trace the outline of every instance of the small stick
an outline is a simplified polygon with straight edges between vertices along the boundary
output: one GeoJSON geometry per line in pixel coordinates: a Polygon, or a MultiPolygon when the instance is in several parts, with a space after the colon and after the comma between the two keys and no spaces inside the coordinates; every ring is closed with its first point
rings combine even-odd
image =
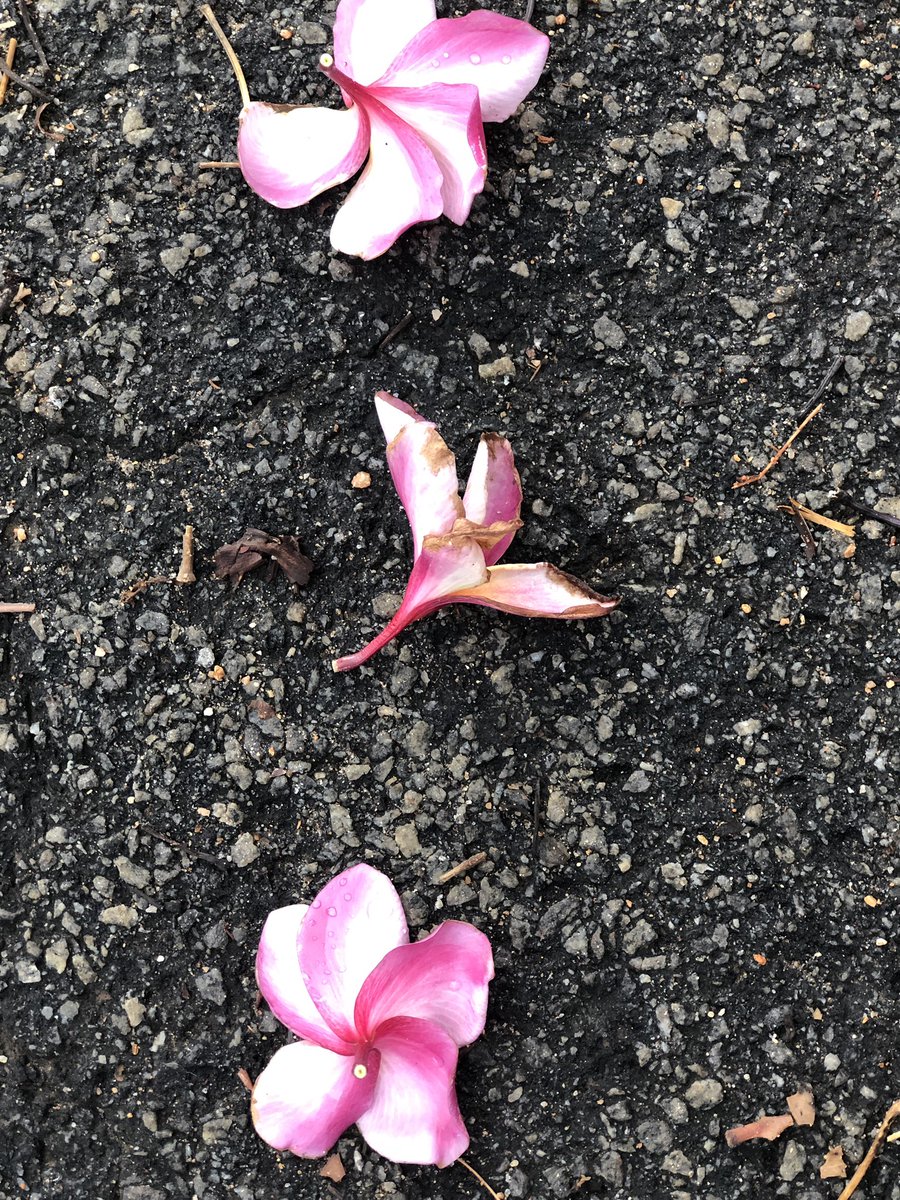
{"type": "MultiPolygon", "coordinates": [[[[16,39],[11,37],[9,41],[5,61],[7,69],[12,68],[18,43],[16,39]]],[[[0,107],[5,103],[9,82],[9,76],[4,74],[0,80],[0,107]]]]}
{"type": "Polygon", "coordinates": [[[887,526],[896,528],[900,527],[900,518],[895,517],[877,510],[854,500],[843,492],[838,498],[844,503],[869,518],[887,526]]]}
{"type": "Polygon", "coordinates": [[[49,73],[50,69],[45,53],[35,31],[28,12],[26,0],[17,0],[17,5],[20,17],[29,39],[37,55],[43,73],[49,73]]]}
{"type": "Polygon", "coordinates": [[[222,871],[228,870],[226,865],[213,855],[193,848],[185,842],[174,839],[141,821],[141,829],[151,836],[191,856],[215,866],[222,871]]]}
{"type": "Polygon", "coordinates": [[[221,161],[215,160],[213,161],[206,161],[198,163],[198,170],[221,169],[231,169],[240,167],[240,161],[221,161]]]}
{"type": "Polygon", "coordinates": [[[138,581],[120,594],[120,601],[123,605],[130,603],[139,595],[151,585],[159,583],[172,584],[175,580],[170,576],[153,576],[138,581]]]}
{"type": "Polygon", "coordinates": [[[535,0],[527,0],[525,11],[523,18],[525,23],[530,23],[533,16],[535,4],[535,0]]]}
{"type": "Polygon", "coordinates": [[[186,525],[182,540],[182,557],[178,572],[175,578],[175,583],[184,585],[195,583],[196,577],[193,567],[194,544],[193,525],[186,525]]]}
{"type": "Polygon", "coordinates": [[[200,6],[200,11],[211,25],[225,52],[233,69],[240,92],[244,108],[250,106],[250,98],[248,86],[237,56],[229,40],[215,16],[209,4],[204,4],[200,6]]]}
{"type": "Polygon", "coordinates": [[[21,613],[33,613],[35,610],[35,604],[26,602],[21,603],[17,602],[0,602],[0,613],[16,614],[21,613]]]}
{"type": "Polygon", "coordinates": [[[504,1194],[495,1191],[479,1173],[464,1159],[461,1157],[456,1161],[473,1175],[477,1181],[481,1184],[493,1200],[505,1200],[504,1194]]]}
{"type": "Polygon", "coordinates": [[[855,528],[849,525],[835,520],[808,508],[789,496],[790,505],[806,520],[820,525],[849,538],[855,537],[855,528]]]}
{"type": "Polygon", "coordinates": [[[804,514],[794,500],[790,499],[788,505],[780,505],[778,509],[791,513],[798,527],[806,556],[810,560],[816,556],[816,544],[804,514]]]}
{"type": "Polygon", "coordinates": [[[844,363],[845,359],[844,355],[838,355],[832,362],[825,376],[814,394],[809,401],[810,406],[814,406],[821,397],[827,387],[844,363]]]}
{"type": "Polygon", "coordinates": [[[254,1083],[249,1073],[245,1068],[241,1067],[236,1071],[237,1077],[246,1089],[247,1091],[252,1093],[254,1087],[254,1083]]]}
{"type": "Polygon", "coordinates": [[[488,857],[486,852],[478,852],[442,874],[436,881],[438,885],[442,885],[448,882],[452,879],[479,865],[485,861],[488,857]]]}
{"type": "Polygon", "coordinates": [[[59,104],[54,96],[30,82],[26,78],[11,70],[9,66],[4,63],[0,63],[0,72],[6,78],[29,91],[38,98],[54,104],[59,104]]]}
{"type": "Polygon", "coordinates": [[[762,480],[777,463],[812,419],[822,411],[824,405],[820,402],[811,410],[787,440],[776,452],[765,467],[756,475],[742,477],[731,485],[734,490],[762,480]]]}
{"type": "Polygon", "coordinates": [[[839,1196],[837,1200],[848,1200],[855,1192],[865,1177],[874,1159],[887,1137],[889,1129],[894,1120],[900,1117],[900,1100],[896,1100],[890,1107],[885,1115],[869,1149],[856,1171],[839,1196]]]}
{"type": "Polygon", "coordinates": [[[539,847],[540,833],[541,787],[541,778],[535,777],[533,788],[534,793],[533,806],[533,836],[532,851],[535,886],[537,892],[540,887],[540,851],[539,847]]]}
{"type": "Polygon", "coordinates": [[[413,319],[413,312],[409,311],[395,326],[391,328],[378,344],[376,348],[376,353],[382,350],[411,324],[413,319]]]}

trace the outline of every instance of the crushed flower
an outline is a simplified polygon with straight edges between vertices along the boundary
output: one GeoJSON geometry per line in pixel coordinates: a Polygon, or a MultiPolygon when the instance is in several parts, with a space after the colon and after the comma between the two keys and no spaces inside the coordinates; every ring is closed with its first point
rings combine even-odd
{"type": "Polygon", "coordinates": [[[387,876],[361,863],[332,880],[309,905],[293,905],[272,911],[263,928],[256,963],[257,985],[276,1017],[301,1039],[278,1050],[256,1082],[250,1107],[256,1130],[272,1147],[306,1157],[323,1157],[354,1122],[374,1151],[396,1162],[448,1166],[466,1150],[469,1140],[454,1093],[458,1048],[474,1041],[483,1031],[493,963],[489,939],[467,922],[447,921],[417,943],[411,943],[400,898],[387,876]]]}
{"type": "Polygon", "coordinates": [[[549,563],[496,565],[523,523],[520,518],[522,490],[509,441],[495,433],[483,433],[462,500],[459,495],[455,458],[434,426],[404,402],[385,392],[378,392],[374,400],[387,443],[387,457],[393,480],[409,519],[413,537],[414,563],[400,608],[382,632],[357,653],[332,661],[334,671],[344,671],[362,664],[408,625],[451,603],[472,603],[520,615],[567,619],[581,619],[606,615],[618,606],[619,598],[600,595],[549,563]]]}
{"type": "Polygon", "coordinates": [[[444,215],[457,224],[465,223],[475,195],[483,190],[487,166],[483,122],[507,119],[538,82],[549,50],[549,39],[526,22],[481,10],[459,18],[437,19],[433,0],[340,0],[334,24],[334,54],[322,54],[318,68],[341,89],[345,109],[253,102],[233,51],[207,5],[204,10],[227,50],[241,89],[243,105],[239,120],[238,161],[245,179],[254,191],[276,207],[292,208],[353,177],[368,157],[365,170],[337,213],[331,229],[332,246],[342,252],[369,260],[383,254],[409,226],[444,215]]]}

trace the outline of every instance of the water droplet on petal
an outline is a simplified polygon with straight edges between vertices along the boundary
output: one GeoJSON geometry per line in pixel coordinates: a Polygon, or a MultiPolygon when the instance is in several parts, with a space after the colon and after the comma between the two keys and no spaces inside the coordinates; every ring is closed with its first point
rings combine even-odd
{"type": "Polygon", "coordinates": [[[312,909],[317,909],[321,907],[321,900],[316,899],[312,901],[311,906],[312,909]]]}
{"type": "Polygon", "coordinates": [[[445,60],[449,58],[449,52],[445,51],[442,56],[445,60]]]}
{"type": "Polygon", "coordinates": [[[470,62],[474,65],[478,65],[481,61],[480,55],[476,54],[470,54],[470,62]]]}
{"type": "Polygon", "coordinates": [[[449,982],[449,989],[453,991],[458,991],[460,988],[460,983],[454,979],[449,982]]]}
{"type": "Polygon", "coordinates": [[[507,55],[503,55],[501,60],[504,65],[508,65],[511,61],[511,56],[507,55]]]}
{"type": "Polygon", "coordinates": [[[335,907],[331,906],[327,909],[327,915],[330,917],[336,917],[337,911],[335,907]]]}
{"type": "Polygon", "coordinates": [[[436,58],[432,59],[430,64],[432,68],[437,68],[440,64],[440,60],[436,58]]]}
{"type": "Polygon", "coordinates": [[[345,902],[349,902],[353,899],[350,893],[345,893],[343,899],[344,897],[345,902]]]}

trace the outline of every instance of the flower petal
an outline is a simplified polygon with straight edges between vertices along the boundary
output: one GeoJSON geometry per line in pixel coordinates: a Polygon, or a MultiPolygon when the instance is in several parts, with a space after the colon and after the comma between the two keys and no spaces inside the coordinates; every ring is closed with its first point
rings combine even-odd
{"type": "Polygon", "coordinates": [[[408,942],[408,928],[400,899],[390,880],[380,872],[365,864],[358,864],[332,880],[313,900],[299,930],[297,946],[301,973],[314,1004],[332,1030],[347,1042],[358,1041],[353,1019],[355,1001],[365,979],[389,951],[408,942]]]}
{"type": "Polygon", "coordinates": [[[378,1031],[375,1047],[382,1057],[372,1104],[358,1120],[359,1129],[368,1144],[378,1153],[395,1162],[448,1165],[466,1151],[469,1139],[458,1108],[454,1080],[458,1054],[456,1045],[444,1031],[430,1022],[413,1018],[400,1017],[387,1021],[378,1031]]]}
{"type": "Polygon", "coordinates": [[[376,1050],[356,1056],[346,1056],[307,1042],[299,1042],[280,1048],[257,1080],[252,1093],[251,1114],[257,1133],[276,1150],[288,1150],[302,1157],[318,1157],[325,1154],[349,1126],[356,1122],[372,1103],[379,1073],[379,1056],[376,1050]],[[367,1072],[362,1079],[353,1072],[364,1066],[367,1072]]]}
{"type": "Polygon", "coordinates": [[[379,1027],[391,1017],[402,1016],[426,1019],[443,1029],[458,1046],[468,1045],[483,1032],[488,1000],[488,984],[494,974],[491,947],[488,938],[473,926],[464,922],[447,921],[423,940],[394,949],[376,966],[363,985],[356,1003],[355,1023],[363,1040],[375,1037],[379,1027]]]}
{"type": "Polygon", "coordinates": [[[426,546],[415,561],[400,608],[382,631],[357,653],[332,661],[334,671],[345,671],[362,664],[396,636],[405,627],[448,603],[456,602],[459,590],[477,591],[480,585],[487,582],[487,572],[484,566],[484,554],[475,539],[467,539],[461,544],[444,544],[432,549],[426,546]]]}
{"type": "Polygon", "coordinates": [[[437,218],[443,210],[442,175],[436,159],[426,143],[415,131],[376,99],[334,69],[329,74],[355,102],[356,107],[365,106],[370,126],[370,153],[366,167],[336,215],[331,230],[331,243],[336,250],[369,260],[387,251],[402,233],[413,224],[437,218]]]}
{"type": "Polygon", "coordinates": [[[463,224],[468,216],[475,196],[483,190],[487,167],[487,157],[478,91],[474,86],[433,84],[415,88],[373,88],[369,91],[416,131],[428,145],[437,162],[443,177],[441,190],[444,214],[457,224],[463,224]]]}
{"type": "Polygon", "coordinates": [[[549,38],[525,22],[488,11],[477,11],[460,18],[440,19],[425,26],[400,52],[377,82],[378,86],[417,87],[433,83],[456,84],[465,83],[478,87],[483,121],[501,121],[509,117],[534,87],[541,75],[549,49],[549,38]]]}
{"type": "Polygon", "coordinates": [[[387,460],[396,489],[408,517],[413,537],[414,560],[419,556],[426,536],[448,533],[457,519],[463,517],[463,506],[459,496],[455,459],[434,424],[420,419],[406,424],[387,447],[387,460]]]}
{"type": "Polygon", "coordinates": [[[426,420],[407,403],[385,391],[380,391],[375,394],[375,408],[388,446],[406,425],[415,422],[422,422],[426,420]]]}
{"type": "MultiPolygon", "coordinates": [[[[509,441],[495,433],[486,433],[482,435],[469,476],[463,500],[466,517],[477,524],[488,526],[499,521],[513,521],[519,518],[522,500],[521,482],[509,441]]],[[[491,550],[485,552],[486,565],[490,567],[499,560],[513,539],[514,530],[505,539],[496,543],[491,550]]]]}
{"type": "Polygon", "coordinates": [[[366,85],[377,79],[406,44],[421,30],[435,19],[434,0],[341,0],[336,13],[333,33],[334,55],[338,67],[362,85],[366,85]]]}
{"type": "Polygon", "coordinates": [[[243,175],[252,189],[269,203],[283,209],[304,204],[323,190],[344,182],[357,172],[366,157],[370,134],[368,117],[360,105],[339,110],[312,106],[292,106],[253,102],[241,112],[238,140],[238,155],[243,175]]]}
{"type": "Polygon", "coordinates": [[[474,589],[463,589],[451,598],[452,602],[473,603],[524,616],[535,616],[564,619],[582,619],[606,615],[618,606],[619,598],[600,595],[578,580],[548,563],[533,564],[509,564],[490,568],[488,582],[474,589]]]}
{"type": "Polygon", "coordinates": [[[270,913],[263,927],[256,959],[256,978],[260,991],[277,1019],[298,1036],[344,1055],[352,1050],[351,1045],[335,1035],[325,1022],[311,999],[301,973],[298,952],[298,934],[310,906],[298,904],[277,909],[270,913]]]}

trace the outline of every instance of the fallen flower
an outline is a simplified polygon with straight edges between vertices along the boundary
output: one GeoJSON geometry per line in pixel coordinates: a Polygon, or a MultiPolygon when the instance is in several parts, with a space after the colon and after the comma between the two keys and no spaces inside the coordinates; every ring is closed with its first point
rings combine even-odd
{"type": "Polygon", "coordinates": [[[457,225],[465,222],[475,195],[483,190],[487,162],[482,121],[501,121],[509,117],[537,83],[549,51],[549,39],[526,22],[481,10],[459,18],[437,20],[433,0],[341,0],[334,20],[334,55],[322,54],[318,68],[340,88],[346,106],[343,110],[252,101],[236,57],[207,5],[202,8],[227,51],[243,97],[238,139],[239,165],[249,186],[268,202],[284,209],[304,204],[324,190],[349,180],[369,157],[366,168],[335,217],[330,236],[334,249],[369,260],[384,253],[410,225],[446,214],[457,225]]]}
{"type": "Polygon", "coordinates": [[[257,985],[276,1017],[301,1039],[280,1049],[256,1081],[250,1109],[258,1134],[273,1147],[306,1157],[322,1157],[353,1122],[374,1151],[393,1161],[447,1166],[466,1150],[469,1139],[458,1108],[454,1082],[459,1048],[474,1041],[483,1031],[493,964],[489,939],[467,922],[447,921],[422,940],[411,944],[400,898],[387,876],[361,863],[332,880],[309,905],[293,905],[272,911],[263,928],[256,964],[257,985]]]}
{"type": "Polygon", "coordinates": [[[579,620],[608,614],[619,604],[619,598],[602,596],[549,563],[496,565],[520,527],[521,485],[509,442],[495,433],[483,433],[462,501],[459,496],[455,458],[434,426],[404,402],[385,392],[378,392],[374,401],[387,442],[387,458],[394,482],[409,519],[413,537],[414,562],[402,603],[384,630],[357,653],[332,661],[334,671],[344,671],[362,664],[408,625],[451,603],[472,603],[520,615],[579,620]]]}
{"type": "Polygon", "coordinates": [[[727,1130],[725,1134],[725,1139],[728,1146],[733,1147],[755,1139],[775,1140],[788,1128],[794,1125],[794,1118],[788,1113],[772,1116],[765,1115],[756,1121],[727,1130]]]}
{"type": "Polygon", "coordinates": [[[297,538],[292,535],[278,536],[270,535],[258,529],[248,528],[237,542],[221,546],[214,554],[215,578],[230,579],[236,588],[246,574],[265,563],[266,567],[265,582],[272,582],[277,567],[293,583],[303,587],[308,583],[313,566],[312,561],[301,552],[297,538]]]}

